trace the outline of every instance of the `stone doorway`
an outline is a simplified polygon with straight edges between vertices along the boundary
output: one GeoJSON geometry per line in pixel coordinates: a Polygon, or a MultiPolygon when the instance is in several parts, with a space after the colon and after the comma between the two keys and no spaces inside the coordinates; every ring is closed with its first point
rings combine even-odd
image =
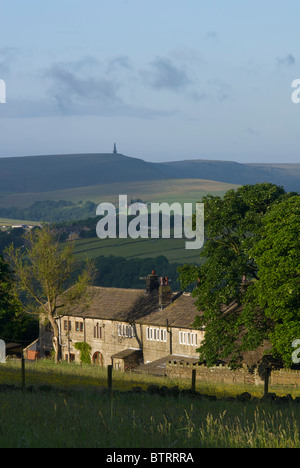
{"type": "Polygon", "coordinates": [[[92,358],[93,364],[97,366],[103,367],[103,355],[99,352],[95,352],[92,358]]]}

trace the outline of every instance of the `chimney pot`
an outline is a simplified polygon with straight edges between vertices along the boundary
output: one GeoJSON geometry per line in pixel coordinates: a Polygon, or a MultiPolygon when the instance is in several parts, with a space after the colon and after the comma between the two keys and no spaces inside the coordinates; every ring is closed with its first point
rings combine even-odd
{"type": "Polygon", "coordinates": [[[159,279],[154,270],[153,270],[150,276],[149,274],[146,279],[146,290],[147,292],[151,292],[159,287],[159,279]]]}

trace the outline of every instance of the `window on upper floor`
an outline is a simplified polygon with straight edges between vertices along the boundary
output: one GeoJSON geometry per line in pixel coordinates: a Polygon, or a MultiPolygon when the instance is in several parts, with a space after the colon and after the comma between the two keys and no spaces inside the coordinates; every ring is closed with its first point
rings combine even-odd
{"type": "Polygon", "coordinates": [[[197,346],[197,333],[193,332],[189,332],[179,331],[179,344],[186,345],[197,346]]]}
{"type": "Polygon", "coordinates": [[[94,338],[101,339],[102,339],[102,327],[99,323],[95,323],[97,324],[94,327],[94,338]]]}
{"type": "Polygon", "coordinates": [[[76,332],[83,332],[83,322],[80,322],[76,321],[75,324],[75,328],[76,332]]]}
{"type": "Polygon", "coordinates": [[[64,320],[64,330],[67,331],[71,331],[72,329],[72,325],[71,321],[67,320],[64,320]]]}
{"type": "Polygon", "coordinates": [[[121,337],[130,338],[134,338],[135,336],[135,331],[134,326],[130,325],[122,324],[118,324],[118,336],[121,337]]]}
{"type": "Polygon", "coordinates": [[[151,327],[147,327],[146,330],[146,336],[147,340],[157,341],[166,342],[167,340],[167,333],[166,329],[163,329],[151,327]]]}

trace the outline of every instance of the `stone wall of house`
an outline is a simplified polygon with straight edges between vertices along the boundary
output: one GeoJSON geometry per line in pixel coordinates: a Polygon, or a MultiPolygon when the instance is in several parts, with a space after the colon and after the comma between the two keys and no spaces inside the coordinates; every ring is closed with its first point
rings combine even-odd
{"type": "Polygon", "coordinates": [[[69,361],[80,361],[80,353],[74,346],[76,342],[87,342],[91,347],[91,357],[94,363],[104,366],[112,364],[111,356],[125,349],[130,348],[140,349],[140,345],[141,337],[139,336],[138,329],[135,329],[131,337],[126,335],[126,326],[129,327],[128,323],[115,321],[89,318],[85,319],[74,317],[61,318],[61,338],[63,359],[69,361]],[[118,326],[125,326],[120,330],[118,326]],[[67,325],[65,330],[65,321],[67,321],[67,325]]]}
{"type": "MultiPolygon", "coordinates": [[[[66,361],[80,361],[80,351],[76,350],[75,343],[85,341],[92,347],[91,352],[91,359],[102,366],[106,366],[112,363],[111,356],[128,348],[141,349],[143,353],[143,363],[151,362],[172,354],[194,358],[198,356],[196,350],[203,338],[204,332],[180,328],[169,328],[157,326],[141,324],[134,325],[134,332],[131,337],[126,336],[126,329],[129,325],[128,322],[124,322],[109,320],[75,317],[60,317],[59,322],[62,350],[62,358],[66,361]],[[120,333],[120,327],[123,327],[124,333],[120,333]],[[197,341],[195,337],[197,334],[197,341]]],[[[44,357],[43,349],[52,349],[51,332],[41,325],[40,330],[41,357],[44,357]]]]}
{"type": "Polygon", "coordinates": [[[141,335],[143,338],[142,346],[145,363],[154,361],[171,354],[193,358],[198,356],[196,350],[203,338],[203,332],[190,329],[180,328],[168,328],[164,327],[143,325],[142,327],[141,335]],[[152,329],[152,338],[149,340],[149,333],[146,329],[152,329]],[[193,333],[193,344],[191,344],[191,333],[193,333]],[[156,337],[154,337],[154,330],[156,330],[156,337]],[[163,339],[161,339],[161,331],[163,334],[163,339]],[[197,335],[197,342],[195,339],[195,335],[197,335]],[[158,334],[159,338],[156,338],[158,334]],[[163,340],[165,335],[165,341],[163,340]]]}

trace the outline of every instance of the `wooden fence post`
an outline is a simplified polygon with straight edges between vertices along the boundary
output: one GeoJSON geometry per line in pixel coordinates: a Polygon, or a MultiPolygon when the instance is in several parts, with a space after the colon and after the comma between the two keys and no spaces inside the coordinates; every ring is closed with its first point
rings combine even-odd
{"type": "Polygon", "coordinates": [[[112,365],[108,365],[107,369],[108,373],[107,375],[108,381],[108,386],[110,393],[112,390],[112,371],[113,367],[112,365]]]}
{"type": "Polygon", "coordinates": [[[196,369],[193,369],[192,372],[192,391],[195,391],[196,387],[196,369]]]}
{"type": "Polygon", "coordinates": [[[22,391],[25,391],[25,359],[23,355],[22,354],[21,362],[21,366],[22,382],[22,391]]]}
{"type": "Polygon", "coordinates": [[[265,371],[264,382],[264,396],[267,396],[269,392],[269,383],[271,372],[271,371],[268,367],[265,371]]]}

